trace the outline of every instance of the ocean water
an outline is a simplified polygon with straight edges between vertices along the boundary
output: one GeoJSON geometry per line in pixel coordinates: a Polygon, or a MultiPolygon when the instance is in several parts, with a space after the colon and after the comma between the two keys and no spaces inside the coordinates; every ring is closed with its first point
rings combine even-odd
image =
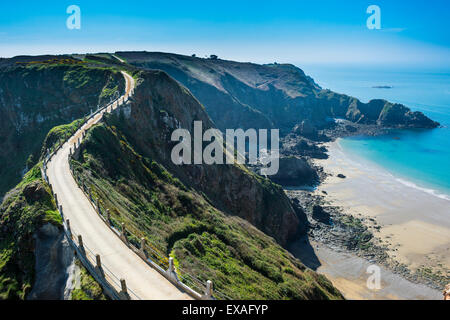
{"type": "Polygon", "coordinates": [[[337,92],[346,94],[356,97],[365,102],[375,98],[381,98],[393,102],[402,103],[414,110],[421,111],[432,119],[439,122],[443,127],[430,130],[393,130],[385,135],[375,137],[361,136],[342,139],[339,143],[345,152],[361,157],[382,167],[392,174],[398,181],[411,187],[418,188],[441,198],[450,199],[450,71],[434,70],[413,71],[403,70],[395,71],[391,69],[382,70],[378,69],[326,68],[317,68],[311,67],[303,70],[313,77],[319,85],[337,92]],[[390,89],[373,88],[373,86],[387,86],[394,87],[390,89]]]}

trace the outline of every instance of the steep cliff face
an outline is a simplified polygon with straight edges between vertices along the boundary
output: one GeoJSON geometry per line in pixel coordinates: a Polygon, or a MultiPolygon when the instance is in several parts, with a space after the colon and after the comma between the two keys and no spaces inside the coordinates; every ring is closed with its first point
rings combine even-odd
{"type": "Polygon", "coordinates": [[[49,62],[49,57],[28,57],[23,59],[16,58],[3,61],[0,66],[0,151],[0,198],[9,189],[19,182],[22,174],[38,160],[42,143],[47,133],[52,127],[81,118],[99,105],[109,100],[109,96],[116,91],[122,91],[124,86],[123,78],[120,74],[109,69],[93,68],[78,63],[74,60],[56,60],[49,62]]]}
{"type": "Polygon", "coordinates": [[[283,245],[290,239],[296,235],[300,222],[288,199],[281,188],[267,180],[256,175],[243,166],[233,165],[175,165],[171,160],[172,147],[177,143],[171,141],[171,133],[177,128],[187,128],[192,134],[194,121],[202,121],[204,130],[213,127],[212,123],[204,109],[192,95],[164,72],[158,71],[149,71],[141,74],[136,88],[134,97],[126,120],[121,122],[127,137],[140,152],[145,156],[151,157],[161,163],[185,184],[192,186],[199,192],[204,193],[214,206],[227,213],[242,217],[260,229],[273,237],[283,245]]]}
{"type": "Polygon", "coordinates": [[[164,70],[188,88],[205,107],[212,120],[220,129],[233,128],[279,128],[282,134],[287,134],[298,124],[306,120],[319,129],[327,123],[327,118],[343,118],[356,122],[384,126],[426,128],[434,128],[439,124],[432,121],[419,112],[412,112],[404,106],[379,100],[363,103],[355,98],[322,89],[300,69],[292,65],[280,64],[259,65],[250,63],[242,63],[217,59],[207,59],[164,53],[134,52],[117,52],[130,63],[141,68],[164,70]]]}
{"type": "MultiPolygon", "coordinates": [[[[43,225],[49,223],[58,227],[62,225],[62,220],[58,212],[49,187],[42,179],[39,167],[37,165],[25,175],[23,180],[14,189],[7,193],[4,200],[0,206],[0,300],[5,299],[25,299],[30,292],[33,286],[36,274],[35,263],[35,243],[34,236],[43,225]]],[[[51,265],[50,260],[47,265],[51,265]]]]}

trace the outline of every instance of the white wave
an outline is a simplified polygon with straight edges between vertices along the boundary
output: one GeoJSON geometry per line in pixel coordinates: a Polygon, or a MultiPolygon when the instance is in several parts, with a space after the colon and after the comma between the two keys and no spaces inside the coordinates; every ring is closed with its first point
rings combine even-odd
{"type": "Polygon", "coordinates": [[[370,160],[357,155],[354,156],[358,159],[355,161],[350,158],[339,142],[339,138],[336,142],[337,147],[336,151],[340,152],[340,156],[344,158],[349,163],[360,168],[363,172],[370,173],[376,173],[378,176],[383,175],[388,178],[392,179],[406,186],[429,194],[444,200],[450,201],[450,196],[446,194],[443,194],[436,190],[419,186],[414,183],[410,181],[399,178],[394,174],[388,171],[388,169],[380,165],[371,162],[370,160]]]}
{"type": "Polygon", "coordinates": [[[414,183],[409,181],[398,178],[395,178],[395,180],[401,183],[406,186],[422,191],[437,197],[445,200],[450,201],[450,197],[447,195],[440,193],[439,193],[435,190],[418,186],[414,183]]]}

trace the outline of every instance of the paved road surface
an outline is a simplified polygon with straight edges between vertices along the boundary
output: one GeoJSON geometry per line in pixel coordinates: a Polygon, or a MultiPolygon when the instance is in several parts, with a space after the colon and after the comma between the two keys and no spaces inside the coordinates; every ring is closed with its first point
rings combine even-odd
{"type": "MultiPolygon", "coordinates": [[[[48,164],[48,169],[47,173],[54,190],[58,197],[58,202],[62,205],[65,218],[70,219],[71,227],[76,235],[81,234],[85,245],[95,254],[100,254],[103,265],[116,276],[116,288],[120,291],[117,279],[125,278],[131,298],[135,299],[136,295],[141,299],[192,299],[189,295],[181,291],[155,270],[149,266],[122,242],[95,212],[89,201],[78,187],[70,172],[68,160],[69,150],[81,135],[84,130],[99,122],[102,116],[103,112],[85,124],[58,152],[48,164]]],[[[128,96],[134,87],[134,78],[123,72],[126,82],[126,93],[124,97],[128,96]]],[[[117,108],[116,103],[112,108],[117,108]]],[[[110,106],[107,111],[112,111],[110,106]]]]}

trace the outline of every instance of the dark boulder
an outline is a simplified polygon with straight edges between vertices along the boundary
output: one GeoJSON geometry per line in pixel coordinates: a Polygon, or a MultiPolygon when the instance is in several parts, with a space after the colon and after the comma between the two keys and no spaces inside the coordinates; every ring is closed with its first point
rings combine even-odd
{"type": "Polygon", "coordinates": [[[297,155],[309,157],[319,159],[327,159],[328,157],[326,148],[323,146],[319,146],[315,143],[309,143],[307,139],[298,137],[292,137],[284,143],[282,149],[282,153],[288,155],[297,155]]]}
{"type": "Polygon", "coordinates": [[[311,124],[311,121],[307,121],[303,120],[302,122],[294,127],[293,132],[302,136],[310,138],[317,138],[318,134],[318,132],[316,128],[311,124]]]}
{"type": "Polygon", "coordinates": [[[287,186],[301,186],[306,185],[311,186],[317,183],[319,179],[318,175],[314,168],[305,160],[301,158],[295,157],[287,157],[285,158],[280,158],[279,169],[278,173],[276,175],[270,176],[271,180],[279,184],[287,186]]]}
{"type": "Polygon", "coordinates": [[[322,206],[318,205],[314,205],[313,207],[312,214],[313,219],[317,221],[321,222],[325,224],[330,224],[330,214],[324,210],[322,206]]]}
{"type": "Polygon", "coordinates": [[[47,193],[44,187],[41,183],[37,182],[35,182],[28,185],[24,188],[23,193],[25,197],[28,202],[33,202],[37,200],[41,199],[47,195],[47,193]]]}

